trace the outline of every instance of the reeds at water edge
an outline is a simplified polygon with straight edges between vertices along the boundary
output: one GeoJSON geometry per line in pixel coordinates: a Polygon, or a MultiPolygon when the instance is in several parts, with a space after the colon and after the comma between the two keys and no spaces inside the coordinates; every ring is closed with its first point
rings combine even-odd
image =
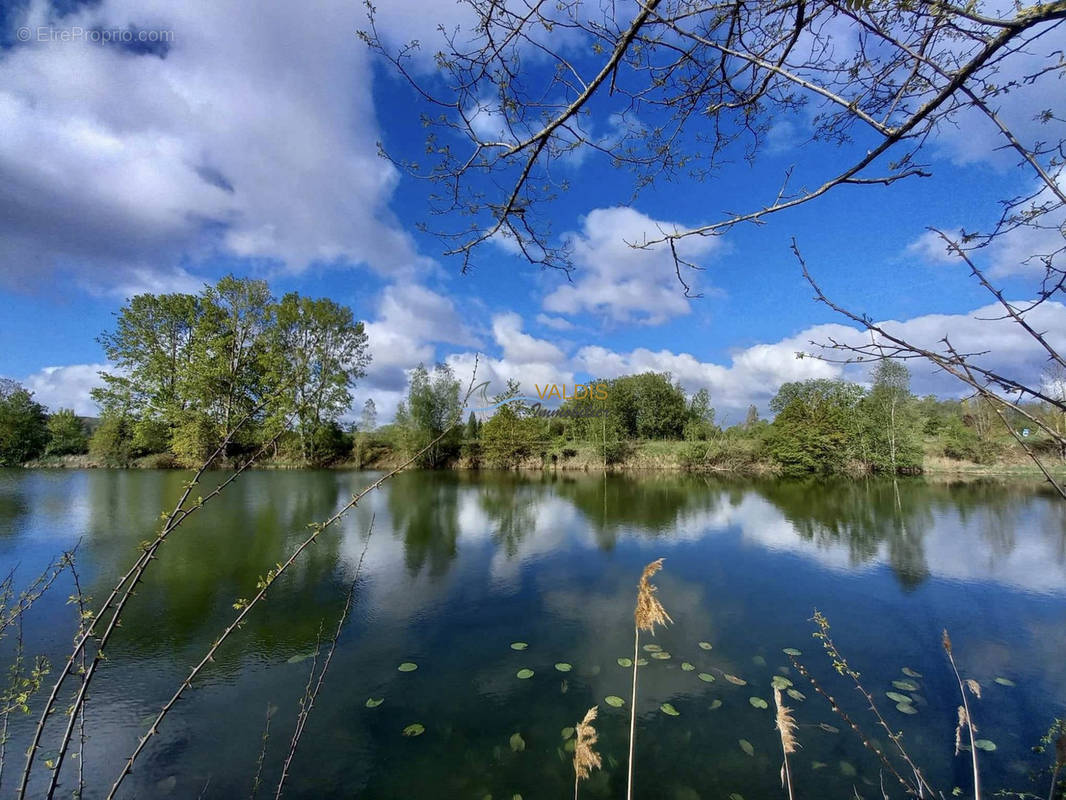
{"type": "Polygon", "coordinates": [[[657,587],[650,582],[650,578],[662,569],[663,559],[659,558],[645,566],[638,584],[637,601],[634,614],[635,619],[633,669],[630,715],[629,753],[627,781],[627,800],[633,800],[633,779],[635,744],[635,728],[638,682],[639,650],[639,635],[642,630],[654,635],[655,625],[664,626],[672,620],[656,595],[657,587]]]}

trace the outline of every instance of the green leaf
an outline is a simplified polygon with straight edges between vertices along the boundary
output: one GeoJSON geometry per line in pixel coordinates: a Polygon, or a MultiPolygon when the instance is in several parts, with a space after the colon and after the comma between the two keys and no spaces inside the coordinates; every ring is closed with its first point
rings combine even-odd
{"type": "Polygon", "coordinates": [[[561,737],[565,740],[571,738],[575,732],[575,728],[569,726],[563,728],[560,733],[561,737]]]}
{"type": "Polygon", "coordinates": [[[901,671],[907,676],[913,678],[921,678],[922,674],[912,669],[907,667],[903,667],[901,671]]]}
{"type": "Polygon", "coordinates": [[[912,681],[908,680],[897,680],[892,682],[893,686],[903,691],[912,692],[919,690],[919,686],[912,681]]]}
{"type": "Polygon", "coordinates": [[[661,652],[662,648],[659,644],[650,643],[644,645],[642,649],[650,653],[661,652]]]}
{"type": "Polygon", "coordinates": [[[750,756],[754,756],[755,751],[754,747],[748,740],[744,739],[739,739],[738,743],[743,752],[750,756]]]}
{"type": "Polygon", "coordinates": [[[764,709],[768,708],[768,703],[764,699],[757,697],[753,696],[749,698],[749,703],[754,707],[758,709],[764,709]]]}
{"type": "Polygon", "coordinates": [[[713,675],[705,672],[700,672],[697,676],[700,680],[709,683],[714,682],[715,679],[713,675]]]}
{"type": "Polygon", "coordinates": [[[524,668],[517,671],[516,676],[519,679],[525,680],[531,678],[535,674],[533,670],[528,668],[524,668]]]}
{"type": "Polygon", "coordinates": [[[563,662],[559,662],[554,665],[556,670],[560,672],[568,672],[572,670],[572,665],[568,663],[563,662]]]}
{"type": "Polygon", "coordinates": [[[974,742],[974,746],[979,749],[989,752],[995,751],[997,748],[996,744],[992,741],[987,739],[979,739],[974,742]]]}
{"type": "Polygon", "coordinates": [[[622,707],[625,701],[621,697],[610,695],[605,697],[604,701],[608,705],[612,707],[622,707]]]}
{"type": "Polygon", "coordinates": [[[698,644],[699,647],[704,650],[712,650],[712,645],[708,642],[704,641],[700,641],[698,644]]]}
{"type": "Polygon", "coordinates": [[[372,697],[367,699],[365,706],[368,708],[375,708],[379,706],[384,702],[384,698],[374,698],[372,697]]]}
{"type": "Polygon", "coordinates": [[[287,659],[287,663],[292,664],[299,663],[314,657],[317,655],[317,651],[311,651],[306,653],[294,655],[287,659]]]}
{"type": "Polygon", "coordinates": [[[902,713],[909,715],[917,714],[918,712],[916,708],[909,703],[898,703],[895,708],[902,713]]]}
{"type": "Polygon", "coordinates": [[[709,707],[709,710],[716,710],[721,707],[722,707],[723,703],[721,699],[715,698],[709,707]]]}
{"type": "Polygon", "coordinates": [[[839,764],[841,774],[847,777],[853,777],[857,775],[857,770],[853,765],[846,761],[841,761],[839,764]]]}
{"type": "Polygon", "coordinates": [[[525,750],[526,745],[524,740],[520,733],[516,732],[510,737],[509,741],[510,747],[513,752],[521,752],[525,750]]]}
{"type": "Polygon", "coordinates": [[[673,705],[669,703],[664,703],[660,705],[660,710],[664,713],[671,716],[679,716],[679,713],[673,705]]]}
{"type": "Polygon", "coordinates": [[[695,666],[688,662],[682,662],[681,667],[682,671],[695,671],[695,666]]]}
{"type": "Polygon", "coordinates": [[[625,668],[633,667],[633,662],[630,658],[621,657],[617,659],[618,665],[625,668]]]}
{"type": "Polygon", "coordinates": [[[889,691],[885,693],[887,697],[897,703],[912,704],[912,699],[907,695],[898,693],[898,692],[889,691]]]}
{"type": "Polygon", "coordinates": [[[522,651],[528,648],[528,644],[524,642],[514,642],[510,644],[510,648],[517,651],[522,651]]]}
{"type": "Polygon", "coordinates": [[[397,669],[401,672],[411,672],[417,670],[418,668],[417,664],[410,662],[404,662],[399,665],[397,669]]]}
{"type": "Polygon", "coordinates": [[[791,680],[783,676],[776,675],[771,678],[771,685],[775,688],[779,689],[783,691],[794,685],[791,680]]]}
{"type": "Polygon", "coordinates": [[[671,654],[669,652],[659,651],[651,653],[651,658],[659,660],[666,660],[671,658],[671,654]]]}
{"type": "Polygon", "coordinates": [[[754,664],[760,667],[764,667],[768,665],[764,657],[760,655],[757,655],[752,658],[754,664]]]}
{"type": "Polygon", "coordinates": [[[994,680],[995,683],[1005,687],[1012,687],[1016,686],[1015,682],[1014,682],[1007,678],[1003,677],[996,677],[994,680]]]}
{"type": "Polygon", "coordinates": [[[795,648],[790,647],[782,649],[782,652],[788,655],[794,656],[798,656],[802,655],[802,651],[795,648]]]}
{"type": "Polygon", "coordinates": [[[729,682],[733,684],[738,686],[742,686],[746,685],[746,681],[736,676],[728,674],[725,674],[723,677],[729,682]]]}
{"type": "Polygon", "coordinates": [[[786,692],[789,697],[793,699],[798,701],[802,701],[806,699],[806,697],[803,693],[798,690],[794,688],[789,688],[786,692]]]}
{"type": "Polygon", "coordinates": [[[404,728],[402,732],[404,736],[413,737],[421,735],[425,730],[424,726],[419,723],[412,723],[404,728]]]}

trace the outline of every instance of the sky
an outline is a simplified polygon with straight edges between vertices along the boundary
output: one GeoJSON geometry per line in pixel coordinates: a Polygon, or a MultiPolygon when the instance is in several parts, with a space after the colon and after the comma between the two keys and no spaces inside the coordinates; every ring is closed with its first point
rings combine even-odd
{"type": "MultiPolygon", "coordinates": [[[[96,337],[110,328],[125,299],[141,292],[194,291],[228,273],[267,279],[276,296],[292,290],[345,303],[366,323],[373,362],[354,390],[356,409],[373,397],[383,422],[392,416],[413,366],[447,360],[464,381],[479,353],[478,381],[567,384],[638,371],[668,371],[690,391],[708,388],[721,422],[741,421],[750,403],[763,411],[782,382],[817,377],[869,378],[864,370],[797,356],[815,342],[860,336],[840,316],[815,302],[789,246],[794,236],[811,270],[832,298],[926,344],[948,335],[961,350],[987,351],[987,365],[1038,381],[1045,359],[1015,325],[980,319],[996,315],[992,300],[926,230],[981,227],[996,217],[999,199],[1031,190],[1033,180],[999,149],[996,131],[982,118],[965,118],[939,132],[925,150],[933,176],[884,187],[845,187],[765,222],[689,245],[704,269],[695,277],[700,298],[686,298],[667,253],[632,249],[625,244],[663,225],[696,225],[772,201],[785,171],[794,165],[802,177],[828,174],[846,155],[832,146],[807,144],[802,113],[775,123],[764,155],[751,164],[739,158],[707,180],[658,184],[633,199],[631,178],[593,152],[562,164],[570,189],[549,209],[553,231],[574,250],[572,275],[528,265],[504,246],[489,245],[468,275],[419,224],[428,218],[427,187],[380,157],[377,149],[410,150],[422,141],[420,98],[355,36],[366,24],[363,4],[349,0],[265,4],[248,0],[104,0],[0,3],[0,375],[22,381],[46,406],[95,414],[89,393],[108,364],[96,337]],[[78,30],[164,31],[167,41],[129,45],[91,41],[78,30]]],[[[465,24],[462,5],[395,0],[378,4],[385,41],[435,40],[437,24],[465,24]]],[[[981,254],[981,263],[1013,299],[1032,297],[1035,275],[1021,260],[1036,244],[1019,234],[981,254]]],[[[1034,92],[1005,96],[999,113],[1027,131],[1039,108],[1066,106],[1066,85],[1056,80],[1034,92]]],[[[1066,307],[1047,302],[1034,315],[1033,324],[1066,347],[1066,307]]],[[[961,390],[950,377],[915,366],[913,390],[957,396],[961,390]]],[[[1058,32],[1041,44],[1049,51],[1066,46],[1058,32]]]]}

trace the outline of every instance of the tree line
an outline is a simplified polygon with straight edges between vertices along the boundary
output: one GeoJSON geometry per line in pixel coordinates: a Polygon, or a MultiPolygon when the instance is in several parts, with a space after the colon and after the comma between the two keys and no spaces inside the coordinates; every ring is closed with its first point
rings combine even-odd
{"type": "Polygon", "coordinates": [[[371,360],[363,323],[354,319],[351,309],[326,298],[313,299],[294,292],[275,299],[265,281],[227,276],[199,293],[143,294],[135,296],[117,312],[115,328],[98,337],[112,369],[100,373],[104,385],[91,391],[101,415],[90,437],[84,422],[68,409],[49,416],[26,389],[9,382],[0,405],[0,464],[20,464],[44,454],[58,455],[88,451],[99,463],[124,467],[137,457],[160,455],[159,465],[197,466],[221,448],[224,461],[268,448],[269,455],[311,465],[347,457],[352,442],[339,423],[352,406],[352,388],[371,360]]]}

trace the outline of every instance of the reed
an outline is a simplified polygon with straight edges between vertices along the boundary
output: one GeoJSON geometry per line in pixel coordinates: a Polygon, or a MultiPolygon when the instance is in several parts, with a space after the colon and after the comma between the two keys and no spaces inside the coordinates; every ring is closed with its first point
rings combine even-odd
{"type": "Polygon", "coordinates": [[[630,713],[629,752],[627,782],[627,800],[632,800],[635,745],[635,727],[638,683],[639,639],[641,630],[654,634],[656,624],[664,626],[672,620],[656,596],[657,588],[649,579],[662,569],[663,559],[659,558],[645,566],[638,585],[637,601],[634,615],[635,619],[633,669],[630,713]]]}
{"type": "Polygon", "coordinates": [[[792,709],[783,704],[782,693],[780,687],[774,686],[773,691],[776,711],[775,724],[781,741],[783,753],[783,761],[781,773],[782,785],[787,791],[789,800],[794,800],[791,774],[788,756],[796,751],[799,746],[795,736],[797,728],[797,724],[792,714],[792,709]]]}
{"type": "Polygon", "coordinates": [[[958,707],[958,721],[955,737],[955,755],[959,754],[961,747],[961,736],[963,730],[967,731],[971,758],[974,794],[975,800],[980,800],[980,785],[978,759],[975,735],[977,729],[973,721],[967,697],[967,689],[980,700],[980,687],[978,683],[971,679],[964,681],[961,676],[953,656],[952,642],[946,628],[942,634],[942,645],[955,675],[963,704],[958,707]]]}
{"type": "Polygon", "coordinates": [[[594,751],[593,746],[598,742],[598,735],[592,723],[597,718],[598,706],[594,706],[587,711],[582,721],[578,722],[575,728],[576,740],[573,764],[575,773],[574,792],[574,800],[578,800],[579,787],[580,781],[588,778],[592,769],[601,768],[602,764],[600,755],[594,751]]]}

